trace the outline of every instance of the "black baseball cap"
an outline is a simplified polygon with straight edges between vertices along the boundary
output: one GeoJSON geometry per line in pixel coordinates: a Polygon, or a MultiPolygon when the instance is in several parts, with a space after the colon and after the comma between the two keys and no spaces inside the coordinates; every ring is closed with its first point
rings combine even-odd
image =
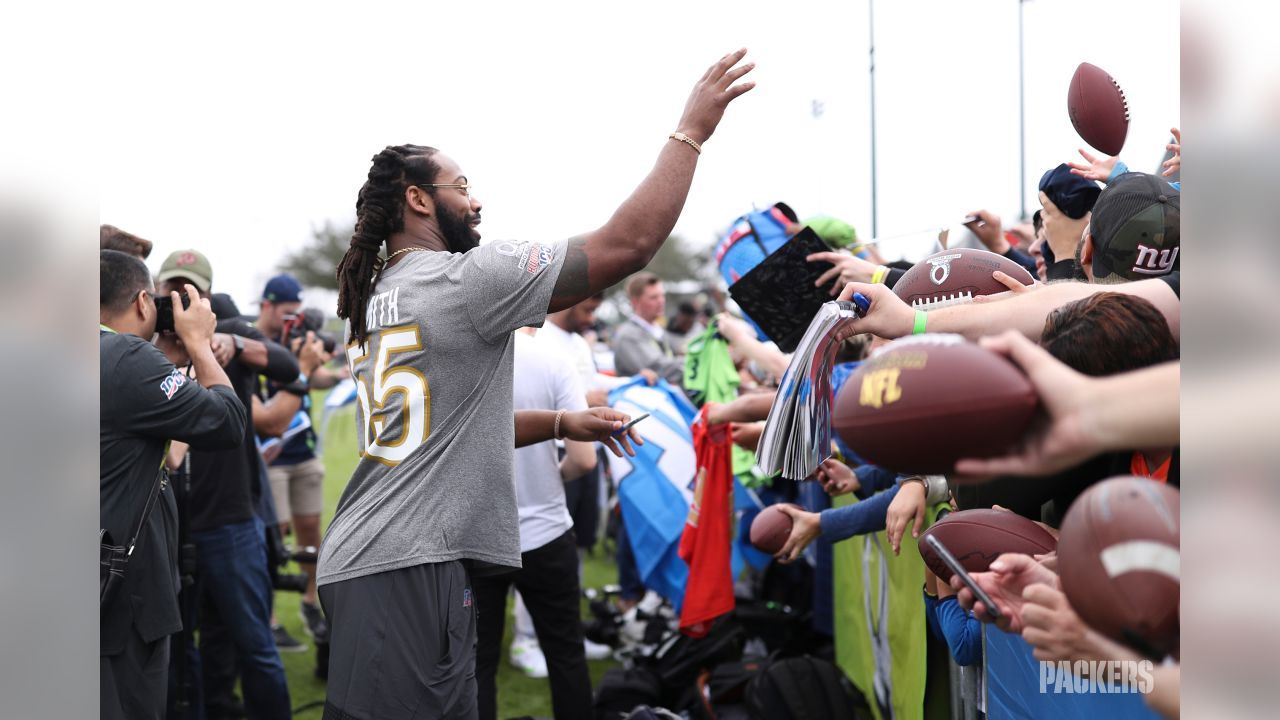
{"type": "Polygon", "coordinates": [[[1180,190],[1160,177],[1138,172],[1130,172],[1119,176],[1100,193],[1092,212],[1090,226],[1093,248],[1092,270],[1095,278],[1107,278],[1114,274],[1126,280],[1139,280],[1162,276],[1179,269],[1178,258],[1180,239],[1180,190]]]}

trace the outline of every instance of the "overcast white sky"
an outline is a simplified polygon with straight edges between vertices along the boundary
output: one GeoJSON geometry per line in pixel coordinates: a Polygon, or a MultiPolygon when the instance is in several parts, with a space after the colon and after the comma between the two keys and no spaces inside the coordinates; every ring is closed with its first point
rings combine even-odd
{"type": "MultiPolygon", "coordinates": [[[[389,143],[433,144],[459,161],[484,203],[484,239],[560,239],[599,226],[647,172],[698,76],[721,54],[746,45],[758,87],[731,106],[717,134],[707,143],[677,234],[707,246],[739,213],[783,199],[802,215],[835,214],[871,236],[867,3],[652,2],[641,4],[558,2],[361,3],[358,7],[219,5],[202,14],[168,5],[113,13],[104,19],[113,40],[99,59],[102,101],[98,107],[101,219],[154,240],[153,270],[170,251],[193,246],[210,255],[216,284],[249,312],[284,251],[304,245],[317,224],[349,221],[372,155],[389,143]],[[815,98],[826,106],[819,120],[810,113],[815,98]]],[[[1019,208],[1017,1],[882,0],[876,4],[879,236],[954,224],[967,210],[985,206],[1012,220],[1019,208]]],[[[1115,76],[1129,97],[1132,119],[1124,157],[1134,169],[1153,170],[1171,128],[1179,122],[1178,5],[1167,1],[1035,0],[1025,3],[1027,210],[1036,210],[1035,187],[1041,174],[1082,147],[1066,115],[1066,88],[1079,61],[1093,62],[1115,76]]]]}

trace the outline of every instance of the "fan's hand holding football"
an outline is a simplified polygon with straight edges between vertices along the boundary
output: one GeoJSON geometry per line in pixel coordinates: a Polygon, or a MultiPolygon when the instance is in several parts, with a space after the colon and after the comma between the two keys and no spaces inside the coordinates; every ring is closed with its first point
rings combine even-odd
{"type": "Polygon", "coordinates": [[[607,407],[596,407],[581,411],[566,412],[561,418],[560,430],[564,439],[588,442],[599,441],[618,457],[624,455],[635,456],[633,445],[639,446],[644,444],[643,440],[633,427],[624,433],[616,434],[630,420],[630,416],[607,407]]]}
{"type": "Polygon", "coordinates": [[[815,287],[821,287],[835,280],[830,295],[837,295],[843,286],[851,282],[869,283],[876,269],[876,265],[846,252],[825,251],[806,256],[806,262],[829,262],[834,266],[824,272],[814,283],[815,287]]]}
{"type": "Polygon", "coordinates": [[[857,491],[860,487],[860,483],[852,469],[835,458],[828,458],[822,462],[815,471],[814,477],[820,483],[827,494],[833,497],[857,491]]]}
{"type": "Polygon", "coordinates": [[[1025,589],[1022,613],[1023,626],[1022,635],[1024,640],[1033,647],[1035,659],[1044,661],[1139,660],[1144,659],[1137,652],[1113,641],[1086,625],[1070,605],[1064,593],[1059,589],[1046,584],[1032,584],[1025,589]]]}
{"type": "Polygon", "coordinates": [[[1095,156],[1082,148],[1077,150],[1086,163],[1068,162],[1072,174],[1078,175],[1087,179],[1105,183],[1109,178],[1116,165],[1117,158],[1104,155],[1095,156]]]}
{"type": "Polygon", "coordinates": [[[908,524],[912,524],[912,537],[918,538],[925,522],[926,500],[926,488],[922,482],[903,482],[901,486],[886,512],[886,533],[895,556],[899,554],[902,539],[908,524]]]}
{"type": "Polygon", "coordinates": [[[1180,170],[1180,158],[1181,140],[1180,129],[1176,128],[1171,128],[1171,132],[1176,141],[1166,145],[1166,150],[1172,152],[1173,156],[1168,160],[1163,163],[1164,170],[1162,176],[1167,177],[1171,176],[1180,170]]]}
{"type": "Polygon", "coordinates": [[[778,508],[792,519],[792,531],[782,549],[775,555],[776,559],[785,564],[792,562],[797,559],[807,546],[821,534],[820,514],[808,512],[788,504],[778,504],[778,508]]]}
{"type": "Polygon", "coordinates": [[[860,333],[870,333],[885,339],[894,339],[911,334],[914,326],[915,311],[889,288],[882,284],[853,283],[846,284],[838,296],[839,300],[851,300],[855,292],[860,293],[869,300],[870,304],[865,316],[844,324],[840,332],[836,334],[836,340],[841,341],[860,333]]]}
{"type": "Polygon", "coordinates": [[[1095,455],[1099,450],[1100,443],[1090,430],[1085,416],[1091,399],[1087,391],[1093,380],[1073,370],[1016,331],[1008,331],[998,336],[982,338],[981,345],[1008,357],[1024,371],[1039,397],[1045,416],[1032,425],[1020,446],[1004,457],[960,460],[955,465],[956,474],[964,476],[1017,475],[1042,475],[1072,467],[1095,455]]]}

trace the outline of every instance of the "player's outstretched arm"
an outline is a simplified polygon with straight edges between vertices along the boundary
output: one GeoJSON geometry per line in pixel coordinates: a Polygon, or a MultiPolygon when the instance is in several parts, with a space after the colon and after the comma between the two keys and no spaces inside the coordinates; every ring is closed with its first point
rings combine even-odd
{"type": "MultiPolygon", "coordinates": [[[[603,227],[567,241],[567,254],[549,305],[549,312],[559,311],[611,286],[647,265],[670,233],[681,211],[689,190],[700,150],[684,140],[667,139],[653,169],[603,227]]],[[[747,51],[742,49],[724,56],[707,70],[694,87],[675,130],[699,146],[711,137],[730,101],[754,87],[752,82],[733,84],[754,67],[752,63],[737,66],[747,51]]]]}

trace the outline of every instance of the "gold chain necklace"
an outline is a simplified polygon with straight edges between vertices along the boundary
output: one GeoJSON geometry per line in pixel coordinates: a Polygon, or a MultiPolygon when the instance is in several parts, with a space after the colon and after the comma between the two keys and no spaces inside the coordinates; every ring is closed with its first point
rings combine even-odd
{"type": "Polygon", "coordinates": [[[375,285],[380,278],[381,274],[393,259],[402,254],[417,251],[425,251],[429,249],[415,246],[410,246],[396,251],[390,254],[384,259],[379,259],[375,265],[374,280],[375,285]]]}
{"type": "Polygon", "coordinates": [[[417,251],[425,251],[429,249],[416,246],[409,246],[396,251],[387,256],[386,260],[384,262],[384,266],[390,263],[393,259],[402,254],[417,251]]]}

